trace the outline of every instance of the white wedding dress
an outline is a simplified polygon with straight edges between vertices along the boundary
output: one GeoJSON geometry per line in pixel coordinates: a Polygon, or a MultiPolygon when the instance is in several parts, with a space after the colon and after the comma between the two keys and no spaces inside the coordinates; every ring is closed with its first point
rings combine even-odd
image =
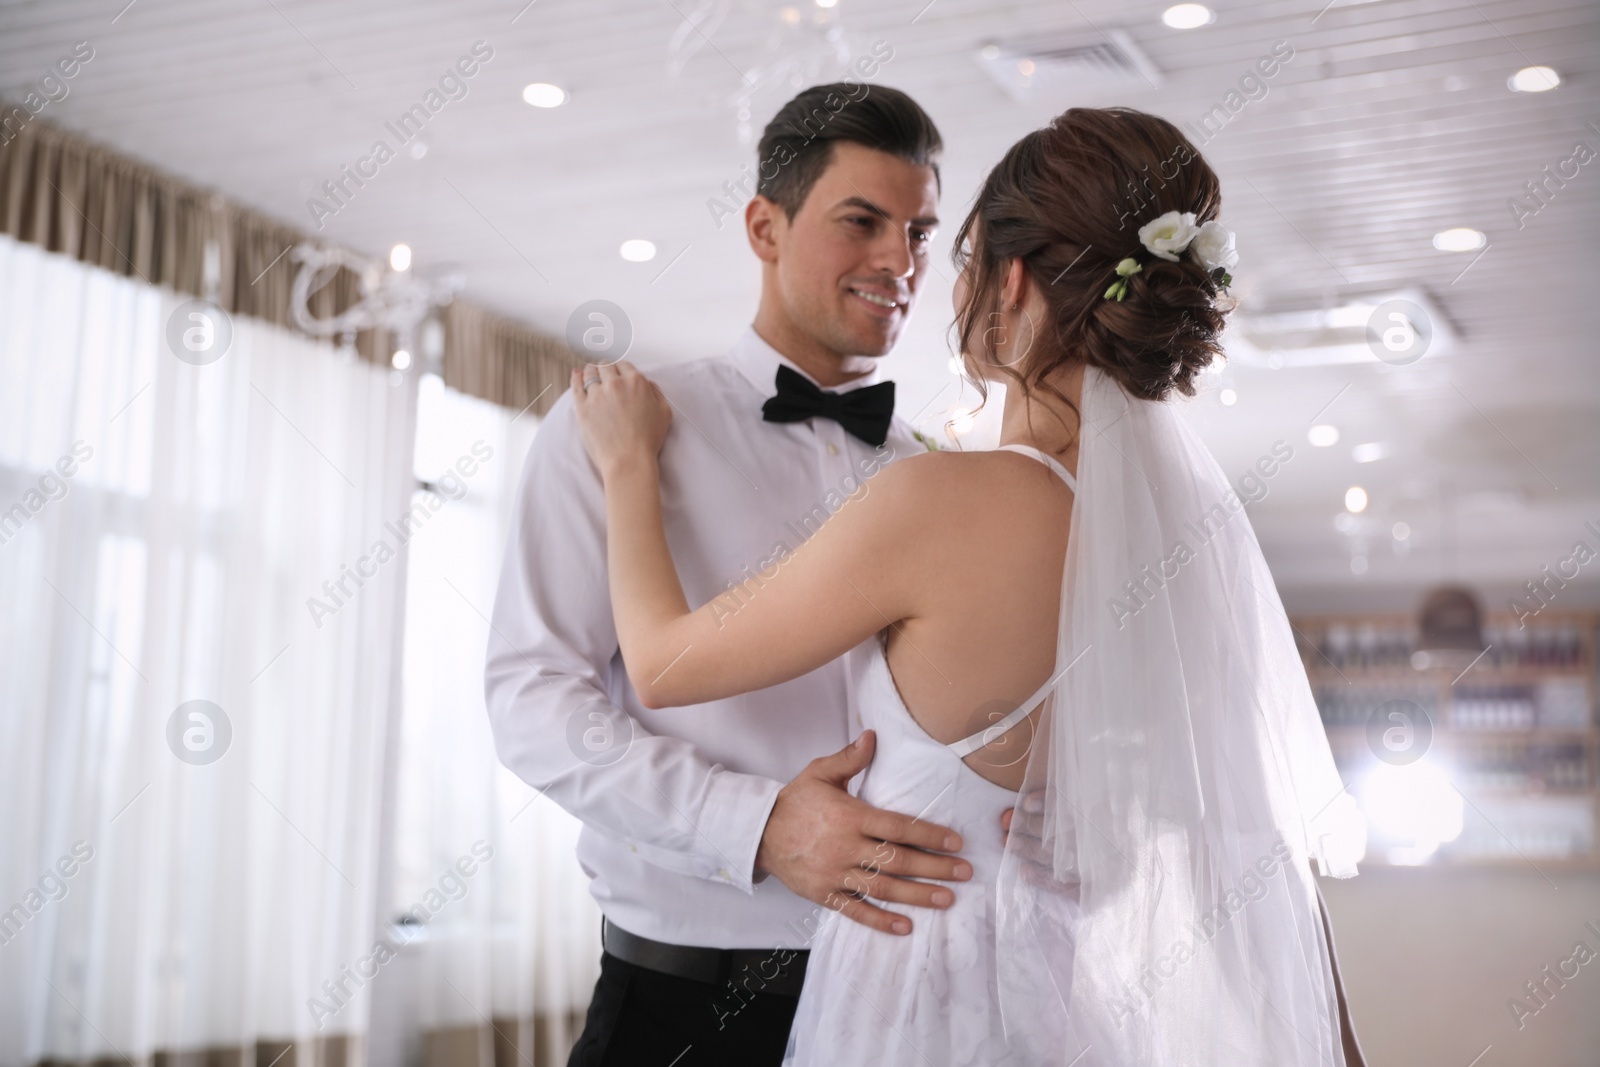
{"type": "Polygon", "coordinates": [[[1052,465],[1075,493],[1064,565],[1054,678],[1021,708],[958,747],[939,744],[918,727],[899,697],[880,646],[850,653],[852,690],[862,726],[878,731],[877,754],[862,778],[858,796],[877,807],[914,814],[960,831],[974,874],[948,910],[907,908],[915,927],[909,936],[884,935],[828,912],[815,937],[786,1060],[797,1067],[1197,1067],[1344,1067],[1334,980],[1313,875],[1351,877],[1364,847],[1364,823],[1338,774],[1287,616],[1237,491],[1172,403],[1138,400],[1092,365],[1085,369],[1075,479],[1037,449],[1004,446],[1052,465]],[[984,779],[960,758],[998,736],[1010,721],[1031,724],[1006,749],[1026,759],[1022,790],[1010,792],[984,779]],[[1003,847],[998,818],[1021,794],[1039,802],[1003,847]],[[1043,699],[1036,725],[1026,716],[1043,699]]]}
{"type": "MultiPolygon", "coordinates": [[[[815,937],[785,1063],[799,1067],[1007,1067],[1028,1062],[1006,1049],[996,983],[995,890],[1004,852],[1000,816],[1016,803],[1017,794],[982,777],[961,758],[1015,728],[1046,696],[1058,675],[1010,714],[963,741],[948,746],[930,737],[909,713],[890,674],[881,636],[871,653],[851,657],[851,683],[863,728],[877,731],[877,752],[859,787],[859,798],[879,808],[906,813],[953,829],[963,837],[962,857],[973,865],[973,879],[952,886],[956,902],[946,910],[893,905],[913,920],[910,935],[883,934],[829,911],[815,937]]],[[[1075,490],[1074,478],[1058,462],[1037,449],[1012,444],[1000,447],[1044,461],[1075,490]]]]}

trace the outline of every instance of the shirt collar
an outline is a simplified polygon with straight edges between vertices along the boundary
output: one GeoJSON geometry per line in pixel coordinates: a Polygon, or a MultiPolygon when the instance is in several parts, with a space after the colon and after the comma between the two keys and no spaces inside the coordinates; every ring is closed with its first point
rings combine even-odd
{"type": "MultiPolygon", "coordinates": [[[[729,353],[728,358],[765,397],[774,394],[777,369],[780,365],[786,366],[816,384],[812,377],[760,337],[753,326],[747,326],[729,353]]],[[[852,357],[852,368],[866,369],[867,373],[839,386],[818,387],[830,392],[842,393],[878,383],[881,359],[865,356],[852,357]]]]}

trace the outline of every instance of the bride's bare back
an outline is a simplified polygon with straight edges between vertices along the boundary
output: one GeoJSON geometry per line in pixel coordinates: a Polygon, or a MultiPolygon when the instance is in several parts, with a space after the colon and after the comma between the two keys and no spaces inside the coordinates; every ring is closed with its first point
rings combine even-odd
{"type": "MultiPolygon", "coordinates": [[[[907,505],[927,522],[917,539],[927,541],[886,564],[896,570],[900,581],[917,586],[915,612],[889,628],[887,657],[898,690],[915,720],[935,739],[948,744],[990,727],[1048,680],[1055,659],[1061,585],[1073,493],[1046,465],[1016,452],[936,453],[905,462],[901,471],[907,505]]],[[[1020,788],[1038,708],[1029,719],[965,759],[977,773],[1006,788],[1020,788]]]]}

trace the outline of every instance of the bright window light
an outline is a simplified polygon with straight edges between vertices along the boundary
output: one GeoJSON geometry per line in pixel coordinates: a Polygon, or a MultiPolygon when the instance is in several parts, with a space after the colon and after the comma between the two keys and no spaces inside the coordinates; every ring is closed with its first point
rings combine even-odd
{"type": "Polygon", "coordinates": [[[1366,855],[1368,834],[1367,819],[1354,795],[1347,792],[1341,794],[1327,805],[1322,812],[1313,817],[1314,832],[1320,841],[1330,863],[1338,865],[1359,863],[1366,855]]]}
{"type": "Polygon", "coordinates": [[[1546,66],[1529,66],[1518,71],[1508,79],[1508,86],[1512,91],[1532,93],[1548,91],[1559,86],[1561,79],[1555,70],[1546,66]]]}
{"type": "Polygon", "coordinates": [[[1416,864],[1426,861],[1442,844],[1454,840],[1462,833],[1464,818],[1464,800],[1442,769],[1425,759],[1402,765],[1385,763],[1373,768],[1364,779],[1361,791],[1361,806],[1377,836],[1393,844],[1388,853],[1391,863],[1416,864]]]}
{"type": "Polygon", "coordinates": [[[1330,424],[1319,424],[1311,427],[1308,432],[1308,439],[1310,444],[1315,447],[1328,447],[1334,445],[1339,440],[1340,434],[1338,428],[1330,424]]]}
{"type": "Polygon", "coordinates": [[[1215,13],[1204,5],[1196,3],[1182,3],[1167,8],[1162,15],[1162,22],[1171,29],[1191,29],[1206,25],[1215,20],[1215,13]]]}
{"type": "Polygon", "coordinates": [[[1352,486],[1347,491],[1344,499],[1346,510],[1352,514],[1358,514],[1364,511],[1368,505],[1368,495],[1364,488],[1357,486],[1352,486]]]}

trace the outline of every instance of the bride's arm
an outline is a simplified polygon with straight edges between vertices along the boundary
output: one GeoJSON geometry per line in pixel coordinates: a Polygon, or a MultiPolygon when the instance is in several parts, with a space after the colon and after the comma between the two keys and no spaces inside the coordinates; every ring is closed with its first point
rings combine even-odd
{"type": "Polygon", "coordinates": [[[657,456],[670,422],[670,408],[653,384],[625,363],[601,369],[601,381],[584,392],[579,375],[574,376],[583,439],[605,482],[610,592],[619,644],[634,689],[646,707],[667,707],[704,702],[777,684],[824,665],[878,631],[915,614],[916,536],[920,492],[899,463],[866,482],[810,540],[737,589],[691,611],[664,537],[657,456]]]}

